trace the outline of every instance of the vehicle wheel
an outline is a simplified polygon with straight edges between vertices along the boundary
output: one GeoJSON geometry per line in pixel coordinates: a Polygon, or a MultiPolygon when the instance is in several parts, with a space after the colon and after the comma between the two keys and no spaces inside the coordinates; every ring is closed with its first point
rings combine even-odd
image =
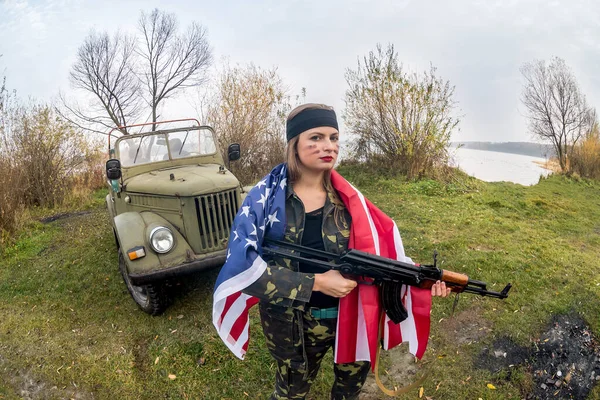
{"type": "Polygon", "coordinates": [[[130,280],[123,254],[119,249],[119,268],[124,281],[130,294],[134,300],[143,311],[151,315],[159,315],[168,307],[168,297],[163,286],[159,284],[153,284],[138,286],[134,285],[130,280]]]}

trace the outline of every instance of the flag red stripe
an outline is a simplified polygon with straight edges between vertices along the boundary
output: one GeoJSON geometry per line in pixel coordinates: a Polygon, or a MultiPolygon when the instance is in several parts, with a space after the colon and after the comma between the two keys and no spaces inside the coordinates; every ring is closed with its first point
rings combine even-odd
{"type": "Polygon", "coordinates": [[[413,307],[412,306],[418,342],[418,349],[415,355],[417,358],[421,359],[425,351],[427,346],[430,328],[431,293],[430,290],[413,287],[411,290],[411,295],[413,307]]]}
{"type": "Polygon", "coordinates": [[[336,362],[341,363],[350,363],[356,361],[357,334],[358,328],[358,315],[356,311],[358,304],[358,291],[354,290],[339,301],[338,328],[336,332],[336,337],[337,349],[336,353],[337,357],[336,362]]]}
{"type": "Polygon", "coordinates": [[[244,331],[244,329],[249,319],[249,309],[257,303],[258,299],[253,297],[249,297],[246,301],[245,307],[243,311],[238,316],[236,320],[232,326],[229,333],[230,337],[237,342],[244,331]]]}

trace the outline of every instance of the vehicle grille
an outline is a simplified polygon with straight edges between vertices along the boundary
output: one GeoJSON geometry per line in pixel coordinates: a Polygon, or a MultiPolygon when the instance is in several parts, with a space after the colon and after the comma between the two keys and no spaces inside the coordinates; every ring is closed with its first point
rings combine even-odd
{"type": "Polygon", "coordinates": [[[214,251],[224,249],[236,214],[239,206],[238,201],[238,194],[236,189],[202,196],[195,198],[196,205],[197,217],[199,222],[200,236],[200,242],[202,251],[214,251]]]}

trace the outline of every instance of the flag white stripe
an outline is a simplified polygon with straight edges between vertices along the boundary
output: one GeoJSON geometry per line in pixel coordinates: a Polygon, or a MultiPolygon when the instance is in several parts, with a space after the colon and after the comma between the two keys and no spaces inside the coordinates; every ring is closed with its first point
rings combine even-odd
{"type": "Polygon", "coordinates": [[[389,350],[389,339],[390,335],[389,328],[389,322],[390,320],[386,313],[384,318],[383,337],[383,346],[384,350],[389,350]]]}
{"type": "Polygon", "coordinates": [[[230,307],[227,313],[224,317],[221,324],[220,333],[227,334],[226,340],[230,342],[236,341],[235,339],[229,335],[233,326],[239,318],[246,310],[246,302],[249,296],[244,294],[241,294],[230,307]]]}
{"type": "Polygon", "coordinates": [[[369,347],[368,342],[366,322],[362,305],[361,293],[359,290],[358,313],[357,338],[356,347],[356,361],[369,361],[371,360],[369,347]]]}
{"type": "Polygon", "coordinates": [[[356,192],[359,198],[364,211],[368,219],[371,232],[374,244],[376,255],[380,255],[380,251],[379,236],[368,208],[364,197],[360,191],[350,184],[350,185],[356,192]]]}
{"type": "Polygon", "coordinates": [[[418,339],[416,330],[416,326],[412,309],[412,299],[411,290],[407,288],[407,293],[405,306],[408,311],[409,309],[408,316],[405,320],[400,323],[400,327],[402,335],[403,342],[409,342],[409,350],[413,355],[417,353],[418,347],[418,339]]]}
{"type": "Polygon", "coordinates": [[[232,295],[244,289],[257,280],[264,272],[266,270],[267,264],[259,255],[254,261],[251,267],[245,271],[221,283],[215,291],[213,297],[213,323],[218,332],[220,329],[218,325],[228,296],[232,295]]]}

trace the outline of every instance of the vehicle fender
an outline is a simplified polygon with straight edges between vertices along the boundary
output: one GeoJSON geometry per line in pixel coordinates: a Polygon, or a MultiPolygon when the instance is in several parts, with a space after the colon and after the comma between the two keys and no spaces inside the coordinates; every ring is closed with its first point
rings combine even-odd
{"type": "Polygon", "coordinates": [[[107,209],[111,218],[115,218],[114,217],[116,213],[115,210],[115,205],[112,196],[109,194],[108,194],[105,199],[107,209]]]}
{"type": "Polygon", "coordinates": [[[114,218],[114,225],[120,248],[123,254],[129,273],[136,274],[141,274],[175,266],[187,262],[195,260],[193,251],[185,239],[173,225],[160,216],[152,212],[145,211],[143,212],[128,212],[120,214],[114,218]],[[174,238],[174,247],[170,252],[163,254],[156,253],[150,245],[149,238],[150,233],[155,227],[163,226],[169,228],[173,234],[174,238]],[[135,260],[130,260],[127,254],[128,251],[139,246],[143,246],[146,256],[135,260]]]}

